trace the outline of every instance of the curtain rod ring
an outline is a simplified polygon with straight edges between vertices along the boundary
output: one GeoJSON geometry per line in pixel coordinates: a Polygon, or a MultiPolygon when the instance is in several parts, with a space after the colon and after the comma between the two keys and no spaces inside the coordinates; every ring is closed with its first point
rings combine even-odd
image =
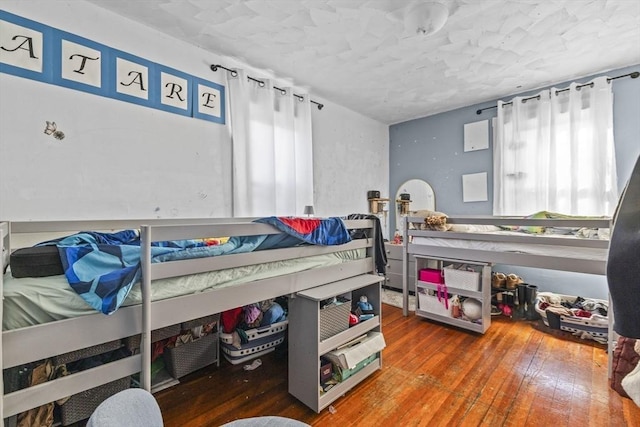
{"type": "Polygon", "coordinates": [[[210,67],[211,70],[215,72],[217,72],[218,68],[221,68],[227,71],[231,74],[232,77],[237,77],[238,73],[236,70],[233,70],[218,64],[211,64],[210,67]]]}

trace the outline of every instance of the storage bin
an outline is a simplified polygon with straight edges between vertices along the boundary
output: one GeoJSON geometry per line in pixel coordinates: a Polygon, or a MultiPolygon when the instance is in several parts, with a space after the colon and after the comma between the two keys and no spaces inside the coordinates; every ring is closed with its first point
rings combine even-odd
{"type": "Polygon", "coordinates": [[[418,290],[418,309],[424,311],[446,317],[452,317],[451,313],[453,296],[448,300],[448,309],[445,305],[445,302],[442,298],[438,301],[437,293],[436,291],[419,287],[418,290]]]}
{"type": "MultiPolygon", "coordinates": [[[[558,329],[574,333],[585,332],[589,333],[595,341],[606,343],[608,339],[609,324],[608,317],[596,317],[586,318],[575,316],[558,315],[554,313],[548,313],[540,307],[541,297],[555,296],[560,298],[562,302],[573,303],[577,297],[573,296],[544,292],[540,292],[535,302],[535,309],[540,315],[545,325],[553,329],[558,329]]],[[[589,299],[600,303],[608,308],[608,302],[604,300],[594,299],[589,299]]]]}
{"type": "Polygon", "coordinates": [[[346,368],[342,368],[339,366],[336,367],[337,379],[341,382],[347,379],[365,367],[377,358],[377,353],[374,353],[365,359],[356,364],[354,368],[350,369],[346,368]]]}
{"type": "Polygon", "coordinates": [[[466,270],[468,267],[464,264],[456,266],[452,265],[445,266],[443,270],[444,272],[444,282],[448,287],[472,291],[480,291],[480,272],[466,270]]]}
{"type": "Polygon", "coordinates": [[[166,347],[163,353],[166,368],[170,375],[175,378],[180,378],[186,375],[211,364],[218,362],[219,358],[218,349],[218,333],[214,332],[204,336],[194,341],[175,347],[166,347]]]}
{"type": "Polygon", "coordinates": [[[387,346],[382,332],[370,332],[360,339],[355,343],[344,348],[339,348],[328,353],[323,356],[332,362],[334,366],[344,369],[355,369],[362,361],[379,352],[387,346]]]}
{"type": "Polygon", "coordinates": [[[285,331],[281,331],[273,334],[252,340],[245,344],[242,344],[240,349],[230,344],[222,343],[221,346],[221,351],[224,357],[232,364],[239,364],[256,358],[275,350],[275,347],[283,342],[285,337],[285,331]]]}
{"type": "MultiPolygon", "coordinates": [[[[273,324],[247,330],[245,330],[245,333],[249,342],[281,332],[287,330],[288,320],[283,321],[274,323],[273,324]]],[[[233,344],[233,333],[220,333],[220,341],[225,344],[233,344]]]]}
{"type": "Polygon", "coordinates": [[[320,309],[319,323],[320,329],[320,342],[343,331],[347,330],[349,327],[349,318],[351,311],[351,300],[344,300],[341,304],[329,306],[329,307],[320,309]]]}
{"type": "Polygon", "coordinates": [[[213,323],[218,323],[220,318],[220,313],[214,314],[202,317],[185,322],[180,325],[180,330],[189,330],[200,326],[207,325],[213,323]]]}
{"type": "Polygon", "coordinates": [[[442,270],[438,269],[425,268],[419,270],[419,280],[422,281],[436,284],[440,284],[444,283],[444,279],[442,270]]]}
{"type": "Polygon", "coordinates": [[[60,405],[61,425],[66,426],[72,424],[90,417],[99,404],[109,397],[117,393],[130,387],[130,377],[125,377],[73,395],[64,403],[60,405]]]}
{"type": "MultiPolygon", "coordinates": [[[[181,331],[181,324],[172,325],[151,331],[151,341],[154,342],[160,341],[164,339],[179,335],[181,331]]],[[[141,339],[141,335],[140,334],[132,336],[123,339],[124,344],[128,349],[132,351],[136,350],[140,348],[141,339]]]]}
{"type": "Polygon", "coordinates": [[[120,340],[116,340],[86,348],[77,350],[52,357],[52,362],[56,366],[77,361],[86,358],[106,353],[107,352],[115,350],[121,347],[121,343],[120,340]]]}

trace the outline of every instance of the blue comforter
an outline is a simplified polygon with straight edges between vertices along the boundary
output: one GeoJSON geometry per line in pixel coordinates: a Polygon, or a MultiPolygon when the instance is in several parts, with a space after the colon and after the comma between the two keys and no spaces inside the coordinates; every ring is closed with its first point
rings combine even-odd
{"type": "MultiPolygon", "coordinates": [[[[139,233],[135,230],[125,230],[116,233],[82,232],[58,240],[41,243],[41,245],[50,245],[54,244],[58,247],[66,277],[70,285],[89,305],[105,314],[111,314],[117,310],[125,300],[133,285],[141,280],[140,243],[139,233]]],[[[152,243],[151,252],[152,262],[160,262],[222,255],[293,246],[301,244],[333,245],[347,243],[351,238],[341,218],[312,219],[281,217],[266,217],[255,221],[273,225],[283,232],[282,234],[232,237],[223,245],[207,246],[202,240],[190,240],[159,242],[152,243]]]]}

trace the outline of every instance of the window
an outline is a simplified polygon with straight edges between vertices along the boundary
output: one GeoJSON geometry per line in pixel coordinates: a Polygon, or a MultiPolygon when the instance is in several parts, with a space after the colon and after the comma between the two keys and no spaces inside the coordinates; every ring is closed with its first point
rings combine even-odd
{"type": "Polygon", "coordinates": [[[611,86],[606,77],[601,77],[586,85],[573,84],[567,89],[562,90],[553,88],[530,98],[514,98],[511,103],[498,102],[498,116],[494,134],[494,215],[527,215],[540,211],[548,211],[571,215],[602,216],[612,216],[618,198],[613,129],[611,86]]]}

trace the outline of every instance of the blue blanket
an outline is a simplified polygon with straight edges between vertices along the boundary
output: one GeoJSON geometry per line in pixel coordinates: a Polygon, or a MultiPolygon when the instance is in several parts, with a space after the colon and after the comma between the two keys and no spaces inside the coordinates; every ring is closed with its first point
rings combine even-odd
{"type": "MultiPolygon", "coordinates": [[[[126,298],[134,284],[141,280],[140,243],[139,233],[135,230],[126,230],[115,233],[83,232],[57,240],[41,243],[41,245],[57,245],[66,277],[71,286],[89,305],[105,314],[111,314],[119,308],[126,298]]],[[[202,240],[190,240],[159,242],[152,242],[151,253],[152,263],[249,252],[259,250],[287,247],[303,244],[334,245],[348,242],[351,238],[341,218],[313,219],[267,217],[255,221],[276,226],[283,234],[232,237],[223,245],[207,246],[202,240]]]]}

